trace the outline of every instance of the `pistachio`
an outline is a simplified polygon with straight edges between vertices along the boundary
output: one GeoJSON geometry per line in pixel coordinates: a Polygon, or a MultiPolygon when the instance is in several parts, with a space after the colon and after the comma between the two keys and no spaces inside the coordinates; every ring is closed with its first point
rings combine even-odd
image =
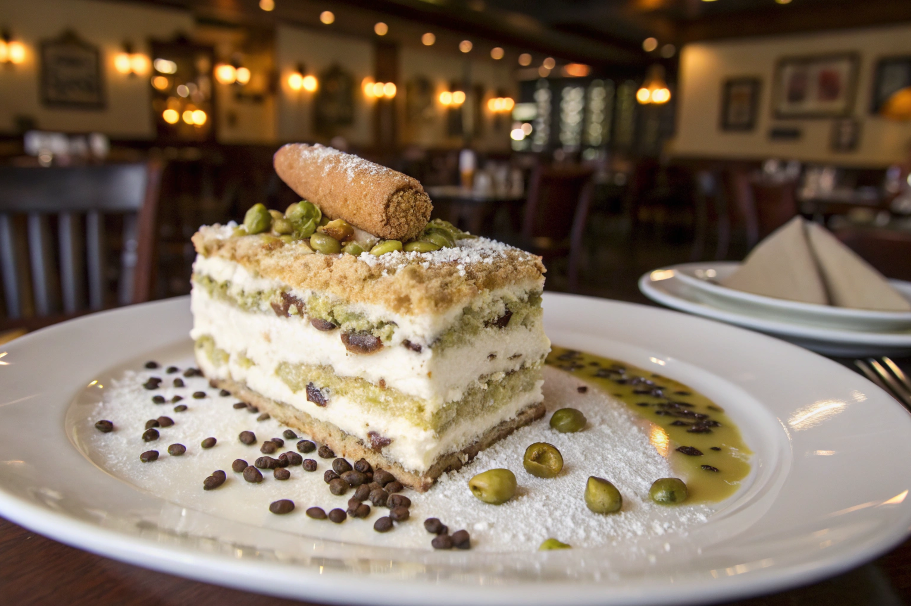
{"type": "Polygon", "coordinates": [[[331,221],[317,230],[320,232],[326,234],[343,243],[351,239],[354,235],[354,230],[352,226],[342,219],[337,219],[331,221]]]}
{"type": "Polygon", "coordinates": [[[301,200],[300,202],[294,203],[288,206],[285,212],[285,218],[295,223],[305,223],[312,219],[316,225],[323,216],[319,208],[313,204],[305,200],[301,200]]]}
{"type": "Polygon", "coordinates": [[[418,252],[420,253],[431,252],[442,249],[442,245],[427,241],[413,241],[406,243],[403,247],[404,252],[418,252]]]}
{"type": "Polygon", "coordinates": [[[672,505],[681,503],[686,500],[688,495],[686,486],[684,482],[677,478],[662,478],[655,481],[652,485],[649,492],[649,496],[655,503],[663,505],[672,505]]]}
{"type": "Polygon", "coordinates": [[[537,477],[544,478],[552,478],[558,475],[563,467],[563,459],[561,454],[558,449],[551,445],[546,443],[534,443],[528,447],[524,455],[523,464],[527,472],[537,477]]]}
{"type": "Polygon", "coordinates": [[[365,252],[363,248],[356,242],[352,241],[347,243],[342,249],[342,252],[356,257],[365,252]]]}
{"type": "Polygon", "coordinates": [[[288,235],[293,233],[294,229],[293,223],[280,215],[278,218],[273,217],[272,228],[273,233],[280,235],[288,235]]]}
{"type": "Polygon", "coordinates": [[[317,232],[311,235],[310,240],[310,246],[316,251],[325,254],[335,254],[341,252],[341,246],[338,240],[324,233],[317,232]]]}
{"type": "Polygon", "coordinates": [[[571,433],[580,431],[585,427],[587,420],[583,413],[577,409],[569,408],[564,408],[555,412],[551,418],[550,422],[550,426],[555,430],[562,433],[571,433]]]}
{"type": "Polygon", "coordinates": [[[454,240],[448,233],[441,230],[432,230],[425,233],[422,237],[422,241],[430,242],[443,248],[454,247],[454,240]]]}
{"type": "Polygon", "coordinates": [[[571,545],[562,542],[556,539],[552,538],[547,538],[539,547],[538,551],[543,551],[565,549],[570,549],[571,545]]]}
{"type": "Polygon", "coordinates": [[[604,514],[617,512],[622,508],[622,497],[618,489],[610,482],[605,479],[592,476],[587,481],[584,497],[587,506],[592,512],[604,514]]]}
{"type": "Polygon", "coordinates": [[[498,505],[506,502],[514,496],[517,488],[516,478],[512,471],[505,469],[492,469],[474,476],[468,482],[471,492],[480,500],[486,503],[498,505]]]}
{"type": "Polygon", "coordinates": [[[370,253],[376,256],[380,256],[384,254],[396,251],[401,251],[403,247],[401,242],[397,240],[383,240],[374,246],[370,251],[370,253]]]}
{"type": "Polygon", "coordinates": [[[263,204],[257,203],[246,212],[244,220],[244,226],[248,234],[258,234],[266,231],[270,228],[272,219],[271,215],[263,204]]]}

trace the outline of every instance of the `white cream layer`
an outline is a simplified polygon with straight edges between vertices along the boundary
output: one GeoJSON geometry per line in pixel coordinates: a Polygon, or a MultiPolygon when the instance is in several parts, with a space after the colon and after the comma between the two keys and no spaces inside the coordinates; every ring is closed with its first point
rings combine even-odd
{"type": "Polygon", "coordinates": [[[246,368],[236,363],[233,355],[228,364],[216,368],[206,356],[198,356],[198,363],[207,376],[238,381],[269,399],[290,404],[320,421],[331,423],[346,433],[356,436],[366,444],[370,444],[369,432],[375,432],[393,441],[381,451],[384,456],[402,465],[405,469],[419,473],[425,473],[440,456],[465,448],[498,424],[514,417],[523,409],[542,400],[542,380],[537,381],[534,388],[528,391],[517,393],[509,403],[484,415],[457,423],[447,429],[441,437],[435,431],[419,428],[403,419],[363,408],[355,399],[332,395],[328,404],[322,408],[307,400],[305,390],[295,393],[275,375],[274,366],[263,365],[254,357],[250,358],[257,364],[246,368]]]}
{"type": "Polygon", "coordinates": [[[522,364],[536,362],[548,354],[550,343],[538,321],[530,329],[522,325],[485,329],[466,344],[444,348],[440,353],[426,347],[419,353],[400,345],[387,345],[374,354],[353,354],[347,350],[341,340],[339,331],[321,332],[297,317],[283,318],[269,312],[247,312],[231,304],[214,299],[203,289],[194,287],[191,297],[194,325],[190,336],[195,339],[207,335],[214,339],[217,347],[231,353],[241,353],[267,367],[274,368],[282,361],[298,364],[332,367],[337,375],[344,377],[358,377],[377,385],[382,379],[387,387],[427,401],[426,413],[428,418],[447,402],[458,400],[480,377],[518,369],[522,364]]]}

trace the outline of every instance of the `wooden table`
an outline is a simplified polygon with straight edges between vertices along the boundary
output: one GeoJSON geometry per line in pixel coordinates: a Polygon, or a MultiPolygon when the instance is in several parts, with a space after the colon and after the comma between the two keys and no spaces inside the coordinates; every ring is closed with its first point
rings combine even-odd
{"type": "MultiPolygon", "coordinates": [[[[492,235],[492,227],[497,211],[505,207],[509,209],[511,218],[517,218],[525,201],[524,196],[485,194],[481,194],[459,186],[432,186],[425,189],[435,205],[434,216],[449,221],[461,229],[477,235],[492,235]]],[[[518,231],[517,225],[513,225],[513,230],[518,231]]]]}

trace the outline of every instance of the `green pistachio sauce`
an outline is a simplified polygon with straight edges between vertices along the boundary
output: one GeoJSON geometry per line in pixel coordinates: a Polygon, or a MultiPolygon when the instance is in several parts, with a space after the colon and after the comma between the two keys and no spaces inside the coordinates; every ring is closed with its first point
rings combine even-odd
{"type": "Polygon", "coordinates": [[[550,365],[570,373],[601,389],[624,403],[642,419],[648,439],[660,454],[668,459],[672,468],[686,482],[688,493],[687,503],[719,502],[733,495],[749,472],[751,451],[745,443],[738,427],[722,408],[706,397],[680,382],[616,360],[554,346],[546,361],[550,365]],[[694,448],[703,454],[694,456],[677,451],[681,447],[694,448]]]}

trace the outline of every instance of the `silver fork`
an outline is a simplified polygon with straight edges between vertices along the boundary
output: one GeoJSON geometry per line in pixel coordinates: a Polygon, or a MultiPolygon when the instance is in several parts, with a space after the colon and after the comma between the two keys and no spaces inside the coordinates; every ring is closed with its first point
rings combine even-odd
{"type": "Polygon", "coordinates": [[[888,357],[884,357],[879,360],[874,358],[858,359],[854,361],[855,365],[873,382],[892,396],[907,409],[911,412],[911,382],[906,374],[888,357]]]}

